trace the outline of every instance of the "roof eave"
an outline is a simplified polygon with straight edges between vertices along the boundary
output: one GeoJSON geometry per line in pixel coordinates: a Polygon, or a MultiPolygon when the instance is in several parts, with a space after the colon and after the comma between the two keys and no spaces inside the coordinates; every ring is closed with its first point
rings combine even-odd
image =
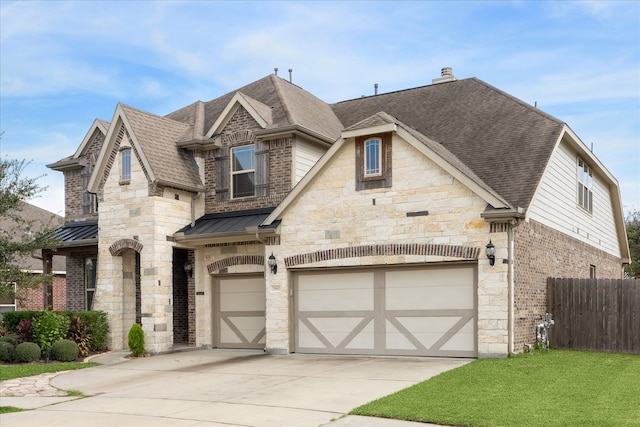
{"type": "Polygon", "coordinates": [[[305,136],[326,145],[331,145],[334,143],[335,139],[300,125],[287,125],[289,126],[269,127],[254,131],[255,136],[267,139],[266,137],[274,138],[295,135],[305,136]]]}
{"type": "Polygon", "coordinates": [[[259,229],[256,232],[256,227],[250,227],[243,231],[199,234],[190,236],[182,232],[175,233],[174,236],[176,242],[200,245],[211,243],[226,243],[250,241],[257,241],[257,235],[263,236],[268,235],[275,235],[276,228],[263,229],[259,229]]]}

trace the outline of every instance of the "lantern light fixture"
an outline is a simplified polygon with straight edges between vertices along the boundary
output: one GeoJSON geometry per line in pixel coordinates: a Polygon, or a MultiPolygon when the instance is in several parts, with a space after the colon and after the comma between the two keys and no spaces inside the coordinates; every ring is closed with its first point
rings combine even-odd
{"type": "Polygon", "coordinates": [[[268,265],[270,269],[273,274],[277,274],[277,264],[276,259],[273,253],[271,253],[271,254],[268,258],[268,265]]]}
{"type": "Polygon", "coordinates": [[[491,240],[490,241],[486,246],[486,255],[489,260],[491,266],[494,266],[495,262],[495,247],[491,240]]]}

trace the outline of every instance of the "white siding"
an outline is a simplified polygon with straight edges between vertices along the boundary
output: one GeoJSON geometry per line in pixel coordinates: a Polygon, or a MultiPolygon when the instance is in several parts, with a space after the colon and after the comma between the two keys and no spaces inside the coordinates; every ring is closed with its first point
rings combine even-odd
{"type": "Polygon", "coordinates": [[[293,185],[297,184],[315,164],[324,153],[326,149],[314,144],[297,139],[294,151],[293,179],[294,179],[293,185]]]}
{"type": "Polygon", "coordinates": [[[620,246],[617,236],[610,190],[601,177],[594,172],[593,181],[593,210],[591,214],[577,205],[577,152],[566,143],[562,141],[554,152],[528,211],[528,218],[534,220],[613,255],[620,256],[620,246]]]}

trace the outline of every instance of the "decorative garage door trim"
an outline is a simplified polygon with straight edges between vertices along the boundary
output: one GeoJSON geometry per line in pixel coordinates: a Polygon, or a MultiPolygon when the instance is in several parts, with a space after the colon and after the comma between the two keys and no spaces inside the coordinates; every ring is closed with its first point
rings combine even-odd
{"type": "Polygon", "coordinates": [[[376,245],[365,245],[331,249],[312,252],[286,257],[284,261],[287,268],[294,267],[300,265],[330,260],[356,257],[373,256],[414,255],[454,257],[466,260],[477,260],[480,252],[480,248],[454,245],[432,244],[380,244],[376,245]]]}
{"type": "Polygon", "coordinates": [[[209,274],[213,274],[217,271],[224,268],[231,266],[240,265],[259,265],[264,266],[264,256],[258,255],[243,255],[241,256],[236,256],[228,257],[210,264],[207,267],[209,274]]]}
{"type": "Polygon", "coordinates": [[[295,338],[295,351],[303,353],[353,354],[461,357],[477,357],[477,328],[476,265],[469,263],[455,263],[454,265],[377,267],[348,269],[306,270],[296,273],[294,284],[295,338]]]}

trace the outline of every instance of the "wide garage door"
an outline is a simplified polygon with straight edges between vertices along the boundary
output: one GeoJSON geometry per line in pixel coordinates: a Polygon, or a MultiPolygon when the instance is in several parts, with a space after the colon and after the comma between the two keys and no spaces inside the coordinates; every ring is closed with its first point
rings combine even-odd
{"type": "Polygon", "coordinates": [[[265,284],[264,277],[244,276],[234,277],[230,276],[216,279],[214,283],[214,313],[213,317],[214,323],[214,346],[220,348],[238,348],[265,349],[265,284]]]}
{"type": "Polygon", "coordinates": [[[295,333],[295,351],[303,353],[358,354],[466,357],[477,357],[476,331],[475,265],[457,265],[453,266],[386,268],[373,268],[366,270],[336,270],[297,272],[294,287],[295,333]]]}

